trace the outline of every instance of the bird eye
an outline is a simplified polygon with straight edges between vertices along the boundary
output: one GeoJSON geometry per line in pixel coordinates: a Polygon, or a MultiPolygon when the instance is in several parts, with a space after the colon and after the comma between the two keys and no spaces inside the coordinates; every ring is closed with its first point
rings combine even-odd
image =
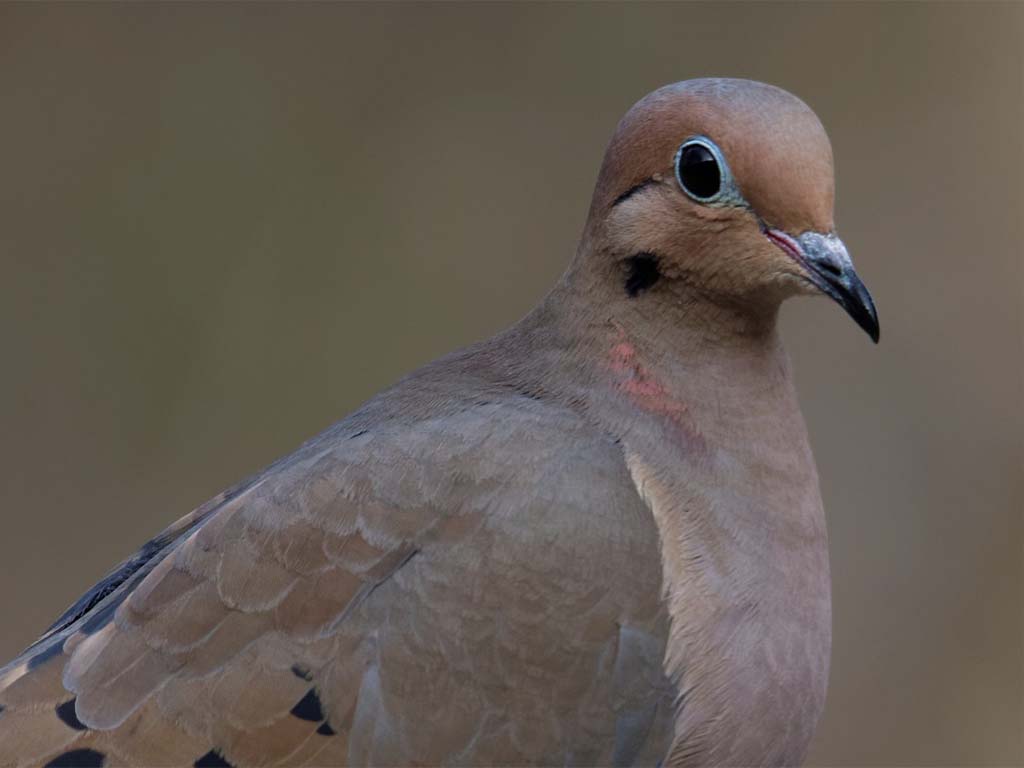
{"type": "Polygon", "coordinates": [[[728,171],[723,172],[723,161],[717,147],[710,141],[701,137],[690,139],[683,143],[676,155],[675,169],[678,182],[684,191],[693,199],[702,203],[715,202],[723,189],[723,177],[728,171]]]}

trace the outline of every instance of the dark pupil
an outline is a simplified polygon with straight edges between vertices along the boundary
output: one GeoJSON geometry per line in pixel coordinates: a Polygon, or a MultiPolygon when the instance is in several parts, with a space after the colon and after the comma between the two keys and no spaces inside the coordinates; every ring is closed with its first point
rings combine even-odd
{"type": "Polygon", "coordinates": [[[719,168],[715,157],[708,148],[700,144],[692,144],[683,148],[680,154],[678,171],[681,182],[685,189],[694,196],[701,198],[711,198],[719,191],[721,181],[719,168]]]}

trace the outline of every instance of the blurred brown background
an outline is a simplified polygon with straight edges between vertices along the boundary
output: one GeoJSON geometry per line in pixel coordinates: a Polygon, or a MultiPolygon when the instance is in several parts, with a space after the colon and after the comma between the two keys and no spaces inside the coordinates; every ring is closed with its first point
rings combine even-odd
{"type": "Polygon", "coordinates": [[[793,302],[783,317],[822,477],[832,536],[835,632],[832,685],[812,765],[1020,765],[1023,761],[1022,568],[1024,329],[1021,254],[1024,5],[966,5],[103,5],[0,5],[0,329],[4,366],[0,384],[1,531],[0,658],[13,656],[90,584],[152,534],[208,497],[296,446],[406,371],[446,351],[490,334],[521,316],[557,278],[574,249],[604,146],[618,118],[637,97],[666,82],[707,74],[753,77],[791,89],[816,109],[832,136],[838,166],[838,225],[881,309],[883,343],[876,349],[837,307],[823,301],[793,302]]]}

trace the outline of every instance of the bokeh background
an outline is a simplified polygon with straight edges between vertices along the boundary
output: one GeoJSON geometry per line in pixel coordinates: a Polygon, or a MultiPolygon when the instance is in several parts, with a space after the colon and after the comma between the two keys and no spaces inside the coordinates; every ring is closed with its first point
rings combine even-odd
{"type": "Polygon", "coordinates": [[[881,309],[882,343],[876,349],[839,309],[826,301],[793,301],[782,319],[822,477],[832,539],[836,636],[828,707],[809,762],[816,765],[1019,765],[1023,763],[1022,514],[1024,507],[1024,274],[1021,256],[1024,155],[1024,4],[372,5],[83,5],[0,5],[0,415],[0,564],[0,658],[13,656],[89,585],[163,525],[292,448],[410,369],[514,322],[544,294],[572,255],[605,143],[621,114],[641,95],[666,82],[708,74],[750,77],[782,85],[812,104],[832,135],[838,171],[838,226],[881,309]]]}

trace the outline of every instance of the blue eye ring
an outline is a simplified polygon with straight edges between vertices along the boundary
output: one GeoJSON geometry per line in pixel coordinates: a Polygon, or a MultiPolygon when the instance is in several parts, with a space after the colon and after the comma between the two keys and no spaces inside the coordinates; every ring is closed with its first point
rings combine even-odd
{"type": "MultiPolygon", "coordinates": [[[[690,198],[703,205],[733,205],[746,206],[746,203],[736,186],[731,170],[721,150],[711,139],[702,135],[694,135],[686,139],[680,146],[675,155],[673,162],[674,175],[681,190],[690,198]],[[715,163],[718,175],[718,184],[716,190],[707,194],[700,195],[693,178],[687,179],[689,169],[682,167],[684,159],[697,153],[690,151],[698,148],[709,154],[715,163]]],[[[701,183],[706,183],[706,177],[701,183]]]]}

